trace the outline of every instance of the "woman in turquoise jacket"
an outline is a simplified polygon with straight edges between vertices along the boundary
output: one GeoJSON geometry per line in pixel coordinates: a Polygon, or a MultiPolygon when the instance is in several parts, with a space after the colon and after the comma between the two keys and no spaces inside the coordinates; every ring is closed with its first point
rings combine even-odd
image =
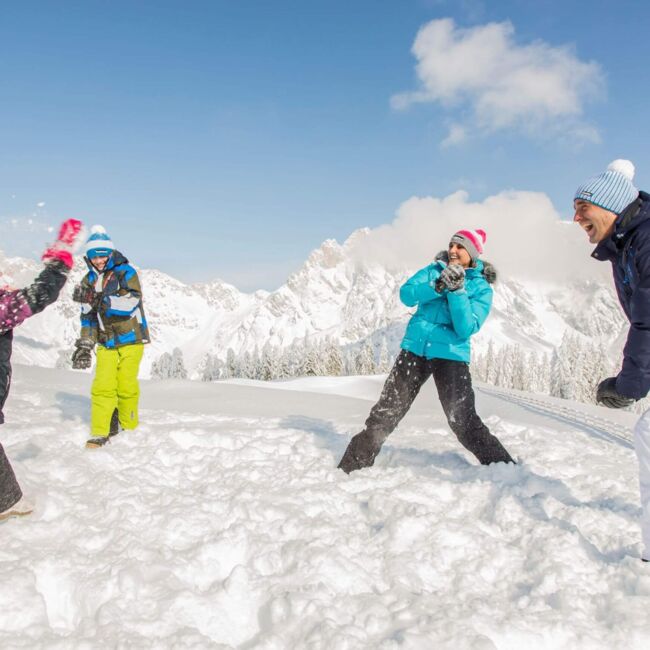
{"type": "Polygon", "coordinates": [[[372,465],[384,442],[408,411],[423,384],[433,375],[441,403],[450,427],[462,445],[472,452],[483,465],[498,462],[515,462],[497,438],[493,436],[477,414],[469,367],[470,355],[470,337],[480,330],[490,311],[493,291],[490,285],[495,279],[494,269],[479,259],[486,236],[483,230],[461,230],[452,237],[447,251],[440,254],[433,263],[417,272],[401,287],[400,298],[407,307],[418,307],[407,327],[400,352],[384,386],[379,400],[371,410],[363,431],[352,438],[339,465],[346,473],[372,465]]]}

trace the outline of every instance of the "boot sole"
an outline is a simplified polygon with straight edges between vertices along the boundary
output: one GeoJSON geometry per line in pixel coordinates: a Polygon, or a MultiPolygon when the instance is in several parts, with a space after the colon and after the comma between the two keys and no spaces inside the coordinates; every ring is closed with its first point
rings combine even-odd
{"type": "Polygon", "coordinates": [[[3,521],[12,517],[16,517],[30,515],[33,511],[34,510],[30,510],[28,511],[11,511],[7,513],[0,514],[0,521],[3,521]]]}
{"type": "Polygon", "coordinates": [[[96,443],[91,441],[87,441],[85,445],[86,449],[96,449],[104,447],[107,443],[106,442],[102,443],[96,443]]]}

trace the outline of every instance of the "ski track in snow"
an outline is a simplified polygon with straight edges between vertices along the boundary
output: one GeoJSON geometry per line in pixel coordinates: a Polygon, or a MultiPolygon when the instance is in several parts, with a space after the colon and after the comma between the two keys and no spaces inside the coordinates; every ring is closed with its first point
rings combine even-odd
{"type": "Polygon", "coordinates": [[[641,563],[636,459],[630,448],[594,436],[579,426],[478,391],[478,409],[492,430],[521,462],[517,467],[479,467],[450,434],[431,385],[426,385],[412,410],[386,444],[374,467],[348,476],[334,468],[350,436],[360,429],[384,378],[332,379],[312,378],[279,384],[239,383],[143,382],[142,424],[137,431],[120,434],[105,450],[83,450],[88,424],[88,374],[18,366],[1,438],[25,490],[38,504],[33,516],[0,524],[0,648],[307,648],[311,649],[394,648],[647,648],[650,641],[650,567],[641,563]]]}

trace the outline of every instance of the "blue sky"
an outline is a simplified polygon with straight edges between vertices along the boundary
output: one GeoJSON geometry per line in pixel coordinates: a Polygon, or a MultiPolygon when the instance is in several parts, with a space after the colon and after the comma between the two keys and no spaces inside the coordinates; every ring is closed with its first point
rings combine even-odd
{"type": "Polygon", "coordinates": [[[139,266],[158,268],[189,282],[220,277],[245,290],[275,288],[327,237],[343,240],[355,229],[390,222],[399,206],[412,195],[442,197],[464,188],[475,201],[509,188],[546,192],[562,215],[569,216],[574,187],[617,157],[629,157],[637,167],[636,185],[649,188],[647,63],[650,59],[649,19],[638,2],[505,1],[359,0],[65,1],[24,1],[3,5],[0,25],[0,248],[10,254],[31,254],[47,236],[38,228],[69,216],[104,224],[119,248],[139,266]],[[419,29],[442,19],[456,50],[429,43],[424,50],[434,68],[441,55],[457,56],[448,66],[418,75],[412,47],[419,29]],[[489,54],[483,37],[491,32],[494,48],[506,43],[501,58],[510,62],[503,73],[517,79],[504,107],[497,81],[471,75],[489,54]],[[530,78],[547,82],[549,93],[528,85],[530,78]],[[528,92],[530,105],[522,110],[517,100],[528,92]]]}

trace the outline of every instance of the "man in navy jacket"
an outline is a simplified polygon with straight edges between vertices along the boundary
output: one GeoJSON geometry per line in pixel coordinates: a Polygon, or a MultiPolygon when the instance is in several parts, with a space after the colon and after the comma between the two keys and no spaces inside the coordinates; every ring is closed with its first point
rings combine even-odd
{"type": "MultiPolygon", "coordinates": [[[[622,408],[646,396],[650,388],[650,195],[638,191],[633,184],[634,165],[628,160],[615,160],[603,173],[589,179],[578,188],[574,197],[575,221],[585,230],[591,243],[598,244],[591,256],[598,260],[611,262],[615,284],[620,303],[630,323],[622,367],[618,375],[602,380],[597,389],[597,401],[611,408],[622,408]]],[[[634,440],[639,466],[642,513],[642,529],[644,548],[642,559],[650,562],[650,409],[642,415],[635,428],[634,440]]]]}

